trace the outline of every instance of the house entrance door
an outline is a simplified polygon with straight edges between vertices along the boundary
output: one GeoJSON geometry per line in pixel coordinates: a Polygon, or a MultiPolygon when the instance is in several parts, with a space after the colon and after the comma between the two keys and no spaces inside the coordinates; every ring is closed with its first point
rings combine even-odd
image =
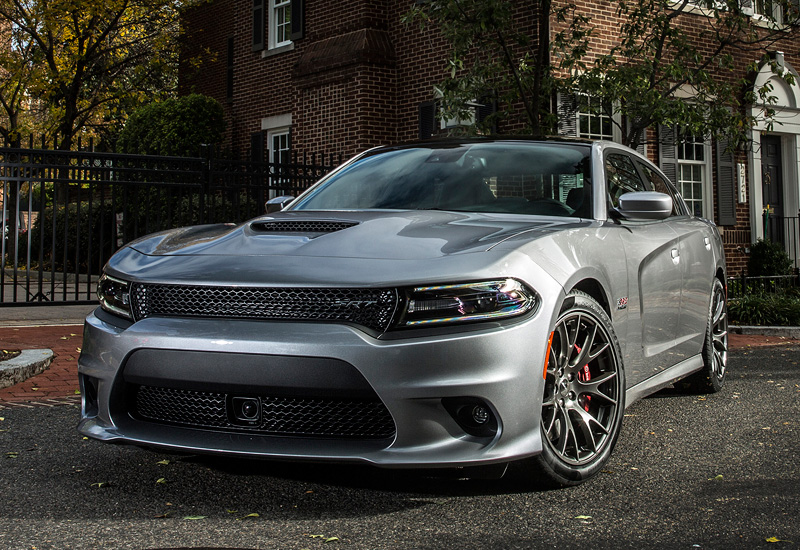
{"type": "Polygon", "coordinates": [[[784,243],[783,218],[783,191],[781,145],[780,136],[763,136],[761,140],[762,156],[762,201],[765,211],[763,220],[765,238],[780,243],[784,243]]]}

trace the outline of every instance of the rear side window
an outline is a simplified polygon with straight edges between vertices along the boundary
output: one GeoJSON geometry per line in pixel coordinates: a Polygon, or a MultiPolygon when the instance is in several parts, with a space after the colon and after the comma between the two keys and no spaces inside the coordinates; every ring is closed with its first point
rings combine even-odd
{"type": "Polygon", "coordinates": [[[619,197],[625,193],[632,192],[646,191],[648,188],[640,176],[633,162],[629,156],[621,153],[611,153],[606,155],[605,162],[605,174],[611,203],[614,207],[618,207],[619,197]]]}

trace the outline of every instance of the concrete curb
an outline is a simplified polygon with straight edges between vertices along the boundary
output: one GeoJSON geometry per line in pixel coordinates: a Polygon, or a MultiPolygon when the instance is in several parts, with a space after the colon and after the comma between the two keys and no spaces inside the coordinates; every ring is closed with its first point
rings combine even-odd
{"type": "Polygon", "coordinates": [[[792,339],[800,339],[800,327],[770,326],[737,326],[731,325],[729,328],[729,332],[743,335],[758,335],[776,337],[780,337],[792,339]]]}
{"type": "Polygon", "coordinates": [[[51,363],[54,357],[53,351],[49,349],[41,349],[37,350],[22,350],[19,356],[0,362],[0,389],[12,386],[40,373],[44,371],[51,363]]]}

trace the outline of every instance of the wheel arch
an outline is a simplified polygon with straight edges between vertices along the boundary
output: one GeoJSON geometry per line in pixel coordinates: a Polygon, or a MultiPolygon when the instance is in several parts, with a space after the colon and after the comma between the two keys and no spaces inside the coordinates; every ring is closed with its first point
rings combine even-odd
{"type": "Polygon", "coordinates": [[[727,283],[724,268],[720,266],[716,269],[715,277],[721,281],[723,285],[723,286],[727,288],[727,283]]]}
{"type": "MultiPolygon", "coordinates": [[[[568,292],[568,294],[574,290],[582,291],[592,297],[603,309],[607,315],[611,316],[610,304],[606,290],[600,282],[596,279],[590,277],[581,280],[574,284],[568,292]]],[[[567,307],[571,304],[565,304],[561,308],[567,307]]]]}

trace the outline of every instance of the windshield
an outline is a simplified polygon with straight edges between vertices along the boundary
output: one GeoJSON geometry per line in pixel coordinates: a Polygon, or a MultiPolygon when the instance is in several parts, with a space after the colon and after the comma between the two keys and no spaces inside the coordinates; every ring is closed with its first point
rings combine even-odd
{"type": "Polygon", "coordinates": [[[591,217],[590,145],[541,142],[490,142],[440,146],[424,146],[388,150],[361,158],[328,178],[291,206],[290,210],[421,209],[591,217]]]}

